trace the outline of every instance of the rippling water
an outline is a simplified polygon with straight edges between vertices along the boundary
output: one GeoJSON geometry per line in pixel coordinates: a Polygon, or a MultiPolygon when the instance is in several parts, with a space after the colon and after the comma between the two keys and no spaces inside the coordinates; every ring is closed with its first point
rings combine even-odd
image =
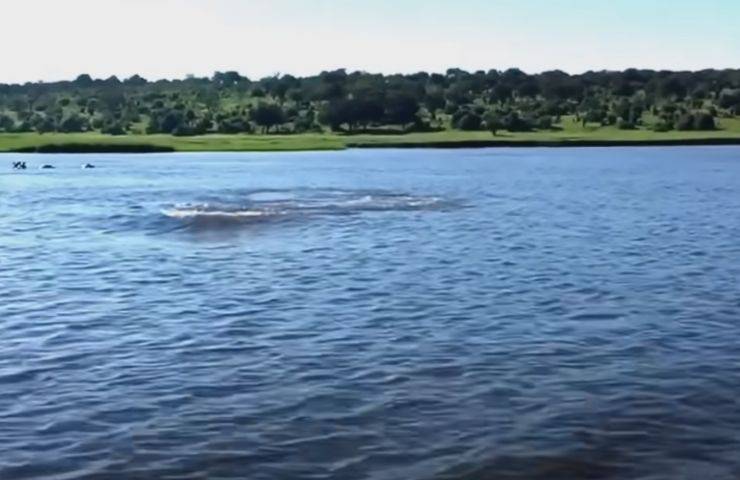
{"type": "Polygon", "coordinates": [[[31,167],[52,162],[56,170],[11,172],[12,155],[0,156],[8,168],[0,173],[0,479],[473,479],[686,478],[737,479],[740,469],[740,148],[611,149],[405,151],[269,154],[202,154],[23,157],[31,167]],[[79,169],[85,161],[97,164],[94,170],[79,169]]]}

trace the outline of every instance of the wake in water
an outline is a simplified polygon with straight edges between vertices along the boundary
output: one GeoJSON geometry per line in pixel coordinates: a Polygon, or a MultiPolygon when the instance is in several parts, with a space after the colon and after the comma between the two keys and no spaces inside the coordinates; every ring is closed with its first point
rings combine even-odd
{"type": "Polygon", "coordinates": [[[420,196],[384,191],[303,189],[305,190],[268,190],[248,192],[225,201],[214,200],[201,202],[175,204],[161,210],[162,214],[169,218],[196,224],[220,224],[224,225],[271,221],[299,216],[320,215],[349,215],[367,212],[433,210],[451,207],[453,203],[434,196],[420,196]]]}

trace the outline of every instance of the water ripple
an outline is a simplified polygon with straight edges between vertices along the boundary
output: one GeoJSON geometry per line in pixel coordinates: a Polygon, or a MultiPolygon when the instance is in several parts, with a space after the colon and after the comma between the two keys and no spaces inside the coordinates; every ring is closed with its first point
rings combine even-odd
{"type": "Polygon", "coordinates": [[[588,479],[739,478],[740,427],[739,266],[740,152],[737,148],[630,149],[443,151],[355,151],[315,154],[102,156],[94,173],[80,171],[76,156],[59,156],[54,174],[0,175],[0,478],[17,479],[427,479],[588,479]]]}

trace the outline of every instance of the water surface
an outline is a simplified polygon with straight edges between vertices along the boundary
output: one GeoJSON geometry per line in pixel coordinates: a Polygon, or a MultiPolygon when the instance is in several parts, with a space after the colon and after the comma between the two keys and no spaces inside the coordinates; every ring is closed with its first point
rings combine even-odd
{"type": "Polygon", "coordinates": [[[0,479],[408,479],[739,478],[740,466],[740,148],[684,148],[534,149],[359,151],[310,153],[0,156],[0,439],[0,479]],[[21,157],[32,169],[13,173],[10,164],[21,157]],[[35,170],[41,163],[55,163],[56,170],[35,170]],[[79,169],[87,161],[97,169],[79,169]]]}

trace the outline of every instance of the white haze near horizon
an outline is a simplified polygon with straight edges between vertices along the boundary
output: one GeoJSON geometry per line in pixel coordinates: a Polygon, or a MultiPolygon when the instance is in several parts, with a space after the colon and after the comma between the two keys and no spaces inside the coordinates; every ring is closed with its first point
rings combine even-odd
{"type": "Polygon", "coordinates": [[[395,0],[343,0],[3,0],[0,41],[4,48],[0,83],[71,79],[84,72],[101,79],[115,74],[122,79],[136,73],[150,79],[211,75],[214,71],[235,70],[252,78],[282,73],[308,75],[335,68],[387,73],[424,71],[443,71],[452,66],[470,70],[517,67],[529,72],[558,69],[576,73],[588,70],[639,68],[671,69],[738,68],[740,61],[740,2],[733,0],[706,0],[702,2],[683,0],[613,0],[609,3],[590,0],[395,0]]]}

